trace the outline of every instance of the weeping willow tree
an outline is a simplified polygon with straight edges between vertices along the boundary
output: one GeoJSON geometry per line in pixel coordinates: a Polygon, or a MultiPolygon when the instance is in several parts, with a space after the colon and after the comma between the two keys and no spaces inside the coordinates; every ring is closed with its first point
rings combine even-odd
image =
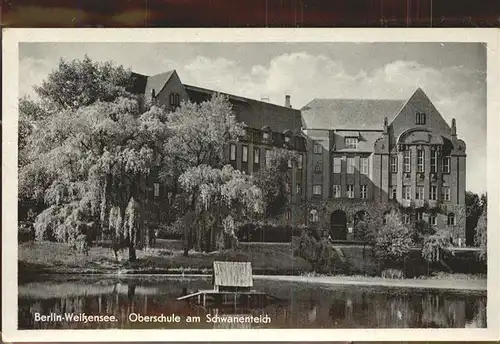
{"type": "Polygon", "coordinates": [[[179,179],[184,191],[192,195],[195,205],[195,211],[190,214],[190,219],[194,245],[197,250],[208,252],[216,250],[231,248],[237,241],[235,233],[237,226],[262,214],[264,206],[262,192],[260,188],[256,186],[252,177],[233,169],[229,164],[220,169],[215,168],[205,165],[200,165],[186,171],[179,179]]]}
{"type": "MultiPolygon", "coordinates": [[[[134,260],[136,256],[135,250],[149,243],[144,226],[144,210],[147,205],[148,189],[147,179],[153,169],[160,169],[163,163],[163,146],[169,134],[166,111],[153,106],[144,113],[140,105],[140,99],[124,90],[123,81],[130,74],[119,67],[112,70],[109,64],[94,64],[87,59],[79,63],[61,63],[58,70],[54,71],[38,91],[42,99],[38,104],[44,108],[44,116],[31,120],[27,134],[23,139],[23,162],[19,172],[19,194],[21,200],[34,200],[43,204],[44,208],[37,217],[34,225],[37,239],[65,242],[75,246],[75,242],[83,238],[90,243],[98,237],[108,234],[112,239],[115,252],[128,247],[130,260],[134,260]],[[75,73],[86,80],[92,74],[94,83],[102,82],[102,86],[89,83],[89,91],[77,92],[80,86],[72,84],[82,78],[74,78],[75,73]],[[55,90],[57,85],[63,88],[59,94],[55,90]],[[109,82],[114,79],[119,80],[118,85],[109,82]]],[[[34,106],[26,108],[38,109],[34,106]]]]}

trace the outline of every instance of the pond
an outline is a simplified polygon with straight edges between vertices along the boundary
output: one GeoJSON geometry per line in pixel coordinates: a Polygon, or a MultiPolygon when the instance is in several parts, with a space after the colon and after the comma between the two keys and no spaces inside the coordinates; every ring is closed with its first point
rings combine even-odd
{"type": "Polygon", "coordinates": [[[372,287],[335,286],[256,279],[254,283],[255,289],[280,298],[279,302],[267,303],[253,308],[237,306],[210,306],[202,307],[192,302],[175,300],[180,296],[202,289],[212,289],[210,278],[200,277],[137,276],[133,277],[81,276],[48,276],[35,282],[24,282],[19,284],[18,317],[19,329],[103,329],[107,328],[140,329],[166,328],[171,329],[194,328],[449,328],[486,327],[486,292],[468,292],[372,287]],[[75,315],[81,314],[115,316],[100,322],[65,321],[66,314],[75,315]],[[141,316],[149,316],[148,321],[133,321],[141,316]],[[235,317],[241,321],[232,322],[226,319],[235,317]]]}

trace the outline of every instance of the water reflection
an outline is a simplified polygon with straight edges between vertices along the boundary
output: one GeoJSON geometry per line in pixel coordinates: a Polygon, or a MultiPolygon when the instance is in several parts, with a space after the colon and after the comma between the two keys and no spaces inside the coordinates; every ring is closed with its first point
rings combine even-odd
{"type": "Polygon", "coordinates": [[[449,328],[486,327],[486,293],[458,293],[435,291],[406,291],[398,289],[335,287],[325,287],[306,284],[259,280],[255,281],[256,289],[284,298],[285,302],[268,304],[261,308],[243,308],[239,306],[210,306],[206,308],[184,301],[176,301],[176,298],[199,289],[211,288],[209,279],[172,279],[153,277],[146,279],[135,278],[102,280],[95,278],[82,278],[50,280],[19,285],[19,329],[120,328],[288,328],[449,328]],[[72,313],[84,313],[88,315],[115,315],[115,322],[88,323],[59,321],[35,321],[36,313],[46,315],[72,313]],[[181,322],[131,322],[128,316],[132,313],[148,316],[180,316],[181,322]],[[262,317],[268,315],[272,323],[245,322],[241,323],[228,322],[227,318],[262,317]],[[207,321],[207,314],[227,319],[226,321],[214,323],[207,321]],[[187,323],[187,316],[199,317],[198,321],[187,323]]]}

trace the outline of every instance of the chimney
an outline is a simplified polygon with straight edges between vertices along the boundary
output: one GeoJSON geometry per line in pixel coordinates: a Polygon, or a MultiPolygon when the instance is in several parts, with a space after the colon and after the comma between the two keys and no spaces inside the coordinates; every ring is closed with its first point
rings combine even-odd
{"type": "Polygon", "coordinates": [[[286,95],[285,98],[285,107],[291,108],[290,99],[290,95],[286,95]]]}
{"type": "Polygon", "coordinates": [[[456,121],[454,117],[452,120],[451,134],[452,136],[456,136],[457,135],[456,132],[456,121]]]}

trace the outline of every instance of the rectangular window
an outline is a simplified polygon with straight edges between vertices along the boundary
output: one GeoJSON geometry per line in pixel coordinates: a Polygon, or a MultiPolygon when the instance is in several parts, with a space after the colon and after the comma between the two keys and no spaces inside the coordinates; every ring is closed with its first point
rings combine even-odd
{"type": "Polygon", "coordinates": [[[322,193],[322,186],[320,185],[314,185],[313,188],[313,195],[321,195],[322,193]]]}
{"type": "Polygon", "coordinates": [[[341,185],[333,185],[333,198],[340,198],[341,196],[341,185]]]}
{"type": "Polygon", "coordinates": [[[301,194],[301,185],[302,184],[298,183],[296,185],[296,194],[300,194],[299,195],[301,194]]]}
{"type": "Polygon", "coordinates": [[[405,152],[404,150],[404,172],[407,173],[411,172],[411,152],[410,150],[406,150],[405,152]]]}
{"type": "Polygon", "coordinates": [[[348,184],[347,187],[347,197],[350,198],[354,198],[354,185],[350,184],[348,184]]]}
{"type": "Polygon", "coordinates": [[[403,215],[403,223],[405,224],[409,224],[411,220],[411,218],[409,214],[405,213],[403,215]]]}
{"type": "Polygon", "coordinates": [[[246,146],[242,146],[242,161],[244,162],[248,162],[248,147],[246,146]]]}
{"type": "Polygon", "coordinates": [[[361,174],[368,175],[369,173],[369,159],[365,157],[363,157],[360,159],[361,167],[360,165],[361,173],[361,174]]]}
{"type": "Polygon", "coordinates": [[[449,157],[444,157],[443,161],[442,172],[445,173],[450,173],[451,171],[451,157],[447,156],[449,157]]]}
{"type": "Polygon", "coordinates": [[[269,166],[270,166],[271,162],[271,150],[267,149],[265,151],[265,161],[266,167],[269,166]]]}
{"type": "Polygon", "coordinates": [[[292,160],[290,159],[289,158],[287,162],[287,166],[290,170],[292,167],[292,160]]]}
{"type": "Polygon", "coordinates": [[[160,187],[159,183],[154,183],[154,197],[159,197],[160,187]]]}
{"type": "Polygon", "coordinates": [[[390,159],[391,165],[390,163],[391,167],[391,172],[393,173],[397,173],[398,170],[397,165],[398,161],[398,157],[396,156],[391,156],[391,161],[390,159]]]}
{"type": "Polygon", "coordinates": [[[436,215],[434,214],[430,214],[429,217],[429,224],[433,226],[437,225],[436,224],[436,215]]]}
{"type": "Polygon", "coordinates": [[[360,188],[360,195],[361,199],[367,199],[367,185],[361,185],[360,188]]]}
{"type": "Polygon", "coordinates": [[[314,141],[313,144],[313,152],[316,154],[321,154],[322,152],[322,148],[320,143],[316,141],[314,141]]]}
{"type": "Polygon", "coordinates": [[[433,185],[431,185],[430,188],[430,200],[437,200],[437,186],[433,185]]]}
{"type": "Polygon", "coordinates": [[[423,173],[425,169],[424,164],[425,153],[424,150],[418,150],[417,153],[417,172],[423,173]]]}
{"type": "Polygon", "coordinates": [[[423,219],[423,212],[417,212],[416,215],[416,220],[418,221],[422,221],[423,219]]]}
{"type": "Polygon", "coordinates": [[[411,198],[411,186],[403,186],[403,199],[408,200],[412,199],[411,198]]]}
{"type": "Polygon", "coordinates": [[[286,183],[286,192],[289,193],[291,192],[291,187],[290,183],[286,183]]]}
{"type": "Polygon", "coordinates": [[[317,173],[321,173],[322,171],[322,164],[321,162],[317,162],[315,166],[314,172],[317,173]]]}
{"type": "Polygon", "coordinates": [[[450,199],[450,187],[443,186],[442,189],[442,197],[444,201],[449,201],[450,199]]]}
{"type": "Polygon", "coordinates": [[[269,138],[269,133],[265,132],[263,132],[262,136],[263,140],[268,140],[269,138]]]}
{"type": "Polygon", "coordinates": [[[346,137],[345,140],[345,148],[348,149],[358,149],[358,138],[350,137],[346,137]]]}
{"type": "Polygon", "coordinates": [[[437,150],[433,150],[435,151],[431,151],[430,172],[433,173],[437,173],[437,164],[438,154],[437,150]]]}
{"type": "Polygon", "coordinates": [[[334,157],[333,160],[333,173],[341,173],[342,169],[342,158],[340,157],[334,157]]]}
{"type": "Polygon", "coordinates": [[[303,155],[301,154],[300,153],[297,157],[297,165],[298,169],[302,169],[303,167],[303,155]]]}
{"type": "Polygon", "coordinates": [[[260,148],[254,148],[254,162],[255,164],[259,164],[260,162],[260,148]]]}
{"type": "Polygon", "coordinates": [[[235,161],[236,159],[236,145],[232,144],[230,146],[230,159],[231,161],[235,161]]]}
{"type": "Polygon", "coordinates": [[[355,169],[355,158],[353,157],[348,157],[347,160],[347,173],[349,174],[353,174],[355,169]]]}
{"type": "Polygon", "coordinates": [[[424,187],[422,186],[417,186],[416,189],[416,199],[419,200],[423,200],[424,198],[424,187]]]}
{"type": "Polygon", "coordinates": [[[397,199],[397,186],[392,186],[391,194],[391,198],[395,200],[397,199]]]}

